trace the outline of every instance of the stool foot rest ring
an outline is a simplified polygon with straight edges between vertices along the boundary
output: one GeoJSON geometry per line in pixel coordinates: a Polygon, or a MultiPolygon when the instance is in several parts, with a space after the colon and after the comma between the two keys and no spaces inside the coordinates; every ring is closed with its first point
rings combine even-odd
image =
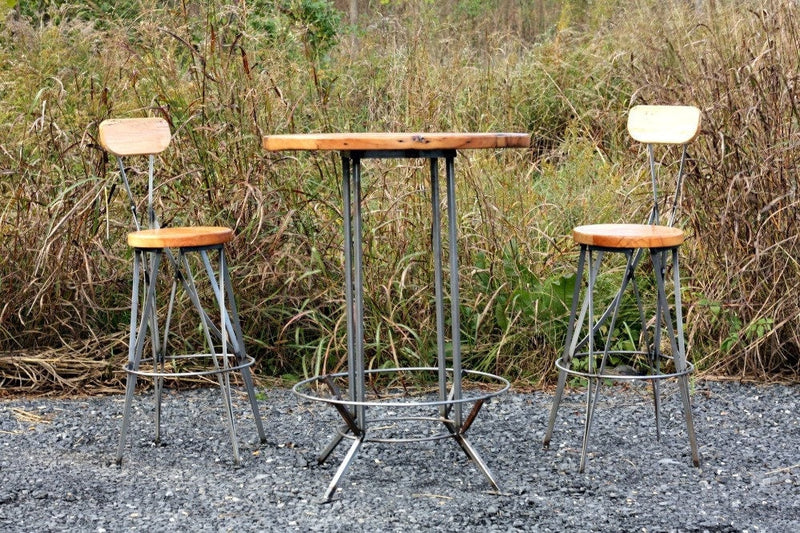
{"type": "MultiPolygon", "coordinates": [[[[236,366],[231,366],[202,370],[157,371],[150,371],[138,369],[136,371],[126,366],[125,371],[130,374],[134,374],[138,376],[154,378],[186,378],[207,376],[235,372],[251,367],[256,361],[252,356],[246,355],[241,362],[237,362],[236,366]]],[[[172,362],[187,361],[204,358],[207,359],[219,358],[222,356],[209,353],[203,354],[192,354],[168,356],[164,357],[164,363],[172,362]]],[[[141,364],[153,364],[153,359],[142,359],[141,364]]]]}
{"type": "MultiPolygon", "coordinates": [[[[685,370],[668,373],[656,373],[628,374],[606,373],[591,373],[574,369],[564,362],[563,358],[560,358],[555,361],[555,365],[559,370],[564,372],[569,375],[580,377],[587,379],[600,379],[618,381],[664,380],[683,376],[687,376],[694,372],[694,364],[687,360],[685,370]]],[[[576,354],[573,359],[574,360],[585,354],[576,354]]],[[[662,355],[662,359],[668,359],[668,358],[662,355]]],[[[609,352],[610,355],[615,352],[609,352]]]]}

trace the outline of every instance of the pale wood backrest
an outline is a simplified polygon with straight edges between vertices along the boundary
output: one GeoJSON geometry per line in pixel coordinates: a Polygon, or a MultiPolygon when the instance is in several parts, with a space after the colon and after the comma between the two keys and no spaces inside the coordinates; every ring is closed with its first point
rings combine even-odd
{"type": "Polygon", "coordinates": [[[649,164],[652,184],[653,204],[648,224],[659,224],[659,199],[657,166],[654,153],[654,145],[661,144],[682,145],[682,151],[677,171],[675,192],[668,224],[672,227],[676,218],[681,195],[685,161],[687,157],[687,144],[696,138],[700,130],[701,111],[695,106],[639,105],[630,109],[628,119],[628,132],[634,140],[647,144],[649,164]]]}
{"type": "Polygon", "coordinates": [[[109,119],[102,122],[99,126],[99,142],[104,149],[113,154],[120,157],[138,155],[151,155],[160,153],[168,147],[171,139],[169,124],[163,118],[127,118],[125,119],[109,119]]]}
{"type": "Polygon", "coordinates": [[[701,113],[697,107],[689,106],[640,105],[632,108],[629,113],[627,127],[632,138],[640,142],[650,144],[685,144],[693,140],[699,134],[701,113]]]}
{"type": "Polygon", "coordinates": [[[109,119],[102,122],[99,126],[99,143],[107,151],[116,156],[122,181],[131,203],[131,210],[135,226],[137,231],[143,229],[136,208],[137,203],[129,183],[123,158],[127,156],[148,156],[149,162],[148,169],[147,222],[149,228],[158,228],[159,224],[154,209],[154,176],[155,156],[161,153],[170,145],[171,135],[169,124],[163,118],[153,118],[137,118],[109,119]]]}

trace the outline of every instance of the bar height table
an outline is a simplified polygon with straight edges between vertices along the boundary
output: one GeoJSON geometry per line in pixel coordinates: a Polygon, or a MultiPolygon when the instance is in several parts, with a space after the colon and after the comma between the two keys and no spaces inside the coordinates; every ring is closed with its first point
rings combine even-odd
{"type": "Polygon", "coordinates": [[[324,501],[330,501],[338,485],[364,442],[404,442],[442,438],[453,438],[484,475],[495,490],[500,490],[495,478],[465,435],[485,401],[508,390],[510,384],[504,378],[486,373],[463,369],[461,363],[460,326],[454,160],[458,150],[476,149],[524,148],[530,145],[529,134],[520,133],[330,133],[322,134],[267,135],[263,137],[263,148],[268,151],[339,151],[342,159],[342,169],[345,287],[347,324],[348,366],[346,373],[310,377],[294,386],[294,392],[300,397],[333,405],[345,422],[317,459],[323,463],[344,438],[351,438],[353,442],[324,495],[324,501]],[[450,314],[451,323],[452,367],[447,368],[441,230],[432,232],[437,334],[437,368],[365,369],[364,356],[362,219],[361,210],[361,163],[363,159],[420,158],[430,160],[431,198],[433,225],[441,224],[439,188],[439,159],[444,159],[446,176],[446,202],[448,218],[450,314]],[[409,439],[384,439],[368,436],[367,408],[387,405],[380,399],[366,399],[366,376],[397,372],[429,372],[438,373],[438,399],[430,401],[418,400],[390,403],[391,408],[415,407],[438,409],[438,417],[400,417],[393,420],[429,420],[444,425],[444,432],[438,435],[409,439]],[[466,376],[497,385],[494,391],[479,390],[465,396],[461,383],[466,376]],[[322,396],[311,391],[311,384],[324,384],[331,390],[331,396],[322,396]],[[347,378],[347,391],[344,399],[333,381],[337,378],[347,378]],[[473,404],[471,411],[464,418],[462,406],[473,404]]]}

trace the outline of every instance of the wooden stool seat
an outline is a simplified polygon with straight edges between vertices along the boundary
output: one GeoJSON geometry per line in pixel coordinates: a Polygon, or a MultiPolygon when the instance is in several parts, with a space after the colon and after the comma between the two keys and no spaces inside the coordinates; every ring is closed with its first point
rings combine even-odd
{"type": "Polygon", "coordinates": [[[651,249],[656,248],[668,248],[678,246],[684,241],[684,234],[681,229],[668,226],[644,224],[594,224],[575,227],[573,231],[573,238],[576,243],[599,247],[616,249],[637,248],[651,249]]]}
{"type": "Polygon", "coordinates": [[[133,248],[149,249],[170,248],[183,248],[218,245],[231,241],[233,237],[233,230],[227,227],[213,226],[199,226],[195,227],[176,227],[142,230],[129,233],[127,237],[128,245],[133,248]]]}

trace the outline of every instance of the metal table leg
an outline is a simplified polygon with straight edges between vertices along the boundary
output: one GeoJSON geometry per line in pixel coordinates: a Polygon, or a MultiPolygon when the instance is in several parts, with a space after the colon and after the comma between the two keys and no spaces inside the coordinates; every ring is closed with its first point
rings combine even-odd
{"type": "Polygon", "coordinates": [[[361,160],[365,157],[425,157],[430,159],[431,198],[433,222],[432,245],[433,250],[437,340],[438,402],[434,402],[439,412],[439,421],[444,424],[447,438],[453,438],[486,478],[495,490],[499,490],[496,480],[465,434],[477,415],[487,396],[476,401],[465,425],[463,421],[462,366],[461,362],[459,286],[454,161],[456,153],[453,149],[424,154],[403,152],[399,153],[342,152],[342,179],[345,280],[348,362],[347,376],[348,380],[347,400],[342,400],[329,376],[319,376],[306,381],[326,383],[337,401],[331,401],[345,422],[318,456],[318,462],[324,462],[345,438],[354,440],[324,495],[324,501],[330,501],[343,477],[356,457],[363,443],[369,441],[366,414],[367,405],[374,403],[366,400],[366,371],[364,364],[363,254],[362,245],[361,180],[361,160]],[[445,158],[446,180],[446,202],[448,218],[450,307],[452,350],[452,369],[448,369],[446,350],[443,258],[438,164],[440,158],[445,158]],[[448,370],[452,371],[451,382],[448,387],[448,370]]]}

